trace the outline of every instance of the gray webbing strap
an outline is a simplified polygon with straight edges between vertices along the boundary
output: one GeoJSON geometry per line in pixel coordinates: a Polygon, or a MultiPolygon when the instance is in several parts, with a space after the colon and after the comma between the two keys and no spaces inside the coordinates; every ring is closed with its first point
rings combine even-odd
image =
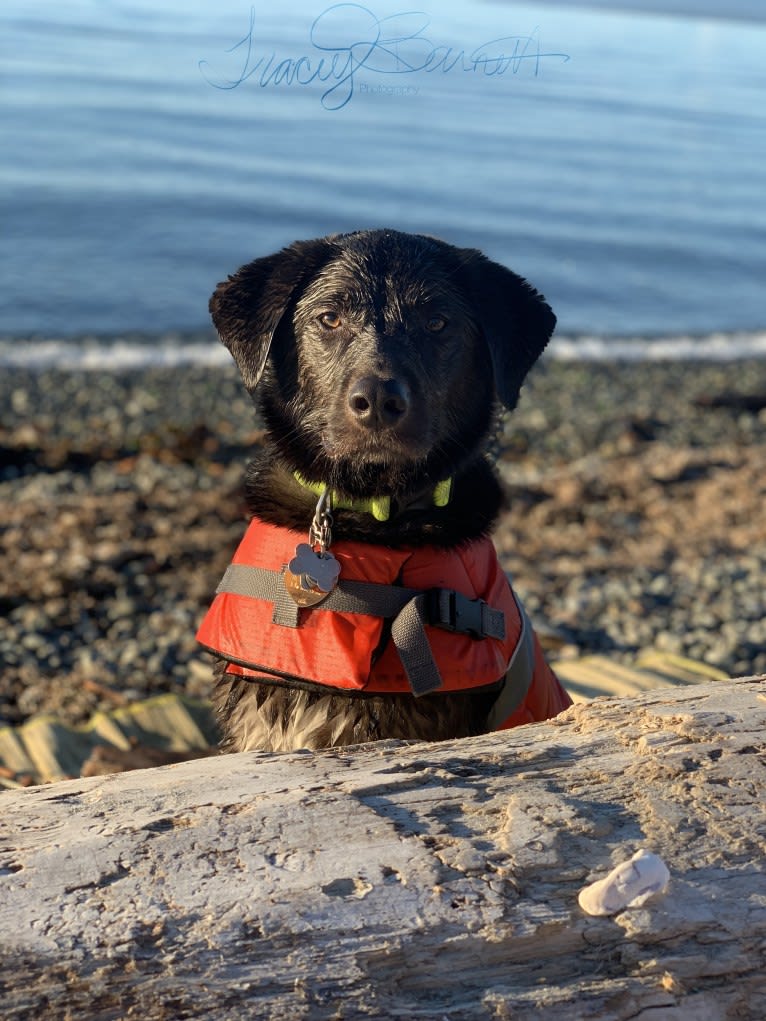
{"type": "MultiPolygon", "coordinates": [[[[361,581],[341,580],[336,589],[312,609],[374,615],[384,617],[394,617],[410,599],[420,594],[420,590],[361,581]]],[[[230,564],[216,590],[217,593],[231,593],[278,603],[287,594],[281,572],[244,565],[230,564]]]]}
{"type": "MultiPolygon", "coordinates": [[[[491,607],[481,600],[472,600],[450,589],[419,590],[364,581],[341,580],[336,589],[312,609],[363,614],[392,619],[391,635],[414,695],[419,696],[442,688],[442,680],[425,631],[426,624],[479,638],[488,637],[505,639],[505,620],[503,611],[491,607]]],[[[274,602],[273,622],[295,628],[298,624],[298,607],[286,592],[281,573],[247,565],[230,564],[216,592],[229,593],[274,602]]]]}
{"type": "Polygon", "coordinates": [[[230,564],[216,590],[217,593],[228,593],[266,600],[274,604],[272,620],[275,624],[291,627],[297,627],[299,622],[298,612],[299,608],[287,591],[283,582],[281,573],[242,565],[230,564]]]}
{"type": "Polygon", "coordinates": [[[522,604],[514,594],[521,621],[522,627],[518,642],[505,675],[503,686],[488,715],[487,724],[491,731],[497,730],[524,701],[532,682],[534,670],[534,635],[532,627],[522,604]]]}
{"type": "Polygon", "coordinates": [[[391,637],[406,673],[413,693],[417,697],[439,689],[442,685],[442,680],[423,626],[430,622],[428,618],[426,594],[421,593],[408,601],[392,622],[391,637]]]}
{"type": "MultiPolygon", "coordinates": [[[[272,618],[272,623],[282,626],[297,628],[299,624],[299,606],[290,595],[284,584],[276,586],[278,592],[274,599],[274,607],[272,618]]],[[[287,564],[282,565],[282,573],[286,570],[287,564]]]]}

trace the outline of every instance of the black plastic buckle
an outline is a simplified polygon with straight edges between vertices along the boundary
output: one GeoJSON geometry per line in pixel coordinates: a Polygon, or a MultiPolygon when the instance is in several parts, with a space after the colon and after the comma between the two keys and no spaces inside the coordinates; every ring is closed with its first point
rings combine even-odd
{"type": "Polygon", "coordinates": [[[484,610],[487,604],[481,599],[470,599],[453,590],[443,589],[430,590],[429,623],[448,631],[469,635],[475,639],[486,638],[484,610]]]}

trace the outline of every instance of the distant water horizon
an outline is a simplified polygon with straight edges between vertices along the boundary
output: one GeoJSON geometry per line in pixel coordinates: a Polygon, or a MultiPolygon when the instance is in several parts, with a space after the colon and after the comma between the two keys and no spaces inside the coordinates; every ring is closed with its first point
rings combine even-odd
{"type": "MultiPolygon", "coordinates": [[[[663,15],[674,17],[681,16],[708,19],[741,20],[757,22],[766,22],[766,10],[761,0],[729,0],[725,3],[720,0],[542,0],[545,7],[561,7],[632,12],[636,14],[663,15]]],[[[489,0],[499,4],[507,4],[511,0],[489,0]]]]}
{"type": "Polygon", "coordinates": [[[300,238],[377,226],[434,234],[460,246],[475,247],[527,277],[553,304],[559,319],[555,357],[760,357],[766,326],[766,208],[763,170],[766,160],[766,12],[762,3],[683,0],[666,3],[593,0],[588,3],[426,2],[420,15],[394,2],[333,5],[304,0],[289,4],[289,16],[236,0],[190,9],[179,0],[129,0],[116,6],[81,0],[65,5],[6,0],[1,11],[6,142],[0,162],[0,248],[5,280],[0,306],[0,364],[32,364],[43,356],[98,361],[98,350],[136,349],[128,360],[155,348],[174,358],[173,333],[189,339],[210,329],[206,303],[215,283],[247,261],[300,238]],[[345,104],[322,103],[329,84],[307,73],[377,33],[378,43],[353,77],[345,104]],[[136,332],[155,339],[148,346],[123,340],[136,332]]]}

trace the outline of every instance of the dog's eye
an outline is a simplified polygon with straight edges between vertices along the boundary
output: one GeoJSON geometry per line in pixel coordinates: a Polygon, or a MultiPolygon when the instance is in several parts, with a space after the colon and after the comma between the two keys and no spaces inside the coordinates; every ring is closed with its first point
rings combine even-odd
{"type": "Polygon", "coordinates": [[[319,321],[323,327],[329,330],[335,330],[341,325],[342,319],[340,315],[336,312],[330,311],[331,312],[326,312],[319,316],[319,321]]]}
{"type": "Polygon", "coordinates": [[[445,328],[448,322],[446,318],[440,315],[434,315],[429,318],[426,323],[426,328],[431,332],[439,332],[445,328]]]}

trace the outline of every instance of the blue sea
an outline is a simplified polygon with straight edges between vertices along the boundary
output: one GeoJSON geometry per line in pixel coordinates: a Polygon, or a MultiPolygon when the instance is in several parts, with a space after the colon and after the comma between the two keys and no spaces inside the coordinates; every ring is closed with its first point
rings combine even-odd
{"type": "Polygon", "coordinates": [[[522,2],[364,0],[361,4],[300,0],[279,6],[245,0],[67,0],[4,0],[0,10],[0,58],[3,142],[0,152],[0,365],[139,363],[143,360],[216,360],[226,354],[208,340],[207,299],[216,282],[245,262],[295,240],[364,227],[386,226],[433,234],[458,245],[476,247],[525,276],[546,294],[560,318],[555,351],[562,357],[738,357],[766,354],[766,7],[758,0],[522,2]]]}

